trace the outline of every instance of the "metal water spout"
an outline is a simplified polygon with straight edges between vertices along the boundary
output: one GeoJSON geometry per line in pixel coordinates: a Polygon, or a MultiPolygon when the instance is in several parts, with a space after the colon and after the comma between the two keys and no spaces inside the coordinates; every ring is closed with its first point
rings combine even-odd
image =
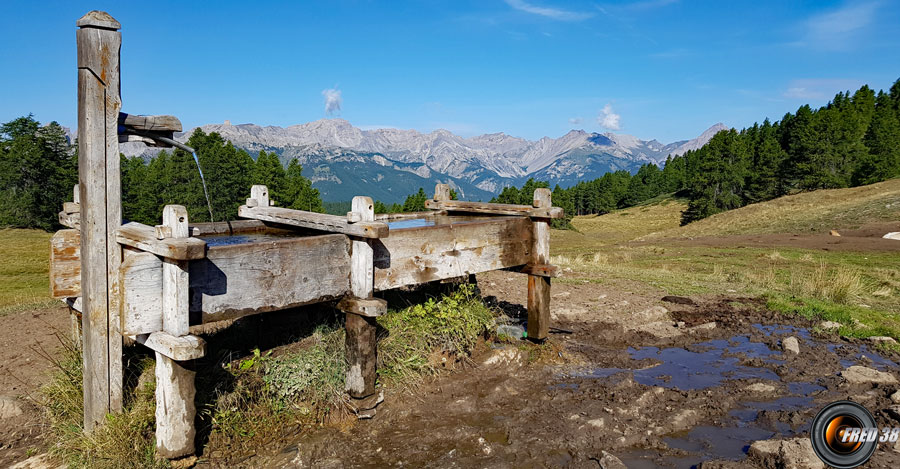
{"type": "Polygon", "coordinates": [[[195,161],[200,177],[209,212],[210,222],[214,221],[213,213],[205,179],[196,151],[192,148],[184,144],[174,140],[174,132],[182,132],[181,121],[174,116],[166,115],[149,116],[135,115],[120,112],[118,122],[119,143],[136,141],[144,143],[150,146],[169,148],[174,147],[190,153],[195,161]]]}

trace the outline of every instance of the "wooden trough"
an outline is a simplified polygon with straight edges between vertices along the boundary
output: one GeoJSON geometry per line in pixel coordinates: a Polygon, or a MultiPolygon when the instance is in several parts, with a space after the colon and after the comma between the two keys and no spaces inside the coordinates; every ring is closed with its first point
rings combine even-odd
{"type": "Polygon", "coordinates": [[[81,339],[84,357],[85,431],[89,431],[109,413],[122,410],[122,342],[126,336],[156,352],[156,425],[157,451],[166,458],[180,457],[194,453],[194,373],[191,361],[205,354],[205,340],[190,333],[193,326],[333,300],[346,315],[347,390],[362,418],[373,415],[380,398],[376,393],[376,355],[375,318],[387,312],[386,302],[374,296],[376,292],[501,269],[512,269],[528,274],[528,338],[541,341],[548,335],[550,279],[557,271],[549,264],[549,219],[563,216],[561,208],[552,207],[549,189],[536,189],[533,206],[450,201],[450,186],[437,184],[434,197],[426,202],[429,213],[375,215],[370,197],[355,197],[346,217],[273,207],[266,186],[255,186],[233,222],[190,224],[184,207],[170,204],[163,209],[161,226],[122,222],[118,142],[142,139],[156,131],[169,139],[182,125],[172,116],[133,116],[120,114],[119,85],[119,24],[105,12],[92,11],[78,21],[79,113],[79,184],[60,214],[60,223],[70,228],[56,232],[51,241],[50,292],[81,316],[81,339]]]}

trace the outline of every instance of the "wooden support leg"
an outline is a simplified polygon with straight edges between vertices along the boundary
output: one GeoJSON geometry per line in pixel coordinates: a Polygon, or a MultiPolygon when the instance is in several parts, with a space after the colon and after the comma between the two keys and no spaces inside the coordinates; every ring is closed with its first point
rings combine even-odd
{"type": "MultiPolygon", "coordinates": [[[[157,450],[162,457],[175,458],[194,454],[195,419],[196,411],[194,402],[195,392],[195,372],[191,370],[191,362],[180,362],[156,352],[156,436],[157,450]]],[[[189,333],[189,282],[187,261],[165,259],[162,266],[163,272],[162,299],[163,331],[175,337],[183,337],[189,333]]],[[[167,205],[163,212],[163,225],[170,229],[172,237],[184,238],[189,236],[187,212],[183,206],[167,205]]]]}
{"type": "Polygon", "coordinates": [[[157,387],[156,394],[156,445],[158,454],[163,457],[171,459],[189,455],[194,453],[195,427],[194,420],[196,414],[195,403],[195,373],[192,361],[179,362],[156,352],[156,366],[155,370],[157,387]]]}
{"type": "MultiPolygon", "coordinates": [[[[527,308],[528,312],[527,329],[527,337],[534,341],[542,341],[548,337],[550,318],[550,278],[528,274],[528,293],[527,308]]],[[[533,263],[539,265],[545,265],[549,263],[549,254],[550,234],[549,219],[541,218],[533,218],[533,263]]],[[[534,190],[534,208],[552,208],[550,189],[542,188],[534,190]]]]}
{"type": "Polygon", "coordinates": [[[363,399],[375,394],[376,375],[376,325],[375,318],[367,317],[352,313],[346,313],[346,351],[349,368],[346,380],[346,390],[352,398],[363,399]]]}
{"type": "MultiPolygon", "coordinates": [[[[346,315],[346,354],[349,366],[346,378],[346,389],[353,400],[352,404],[358,411],[359,418],[370,418],[374,416],[374,408],[382,399],[374,393],[377,376],[376,365],[376,321],[374,317],[367,317],[350,311],[346,315]]],[[[352,296],[358,299],[370,299],[374,292],[374,270],[373,249],[369,241],[364,239],[353,239],[351,247],[351,269],[350,276],[352,296]]],[[[368,197],[356,196],[352,201],[353,218],[363,222],[374,221],[373,201],[368,197]]]]}

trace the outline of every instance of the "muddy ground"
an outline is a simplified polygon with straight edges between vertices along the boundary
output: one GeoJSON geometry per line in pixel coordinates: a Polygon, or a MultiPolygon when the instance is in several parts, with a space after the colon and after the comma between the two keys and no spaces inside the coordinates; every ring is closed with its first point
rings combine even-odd
{"type": "MultiPolygon", "coordinates": [[[[537,349],[519,342],[484,344],[471,359],[457,362],[454,369],[412,391],[390,390],[373,420],[331,425],[287,437],[240,460],[228,457],[228,466],[257,467],[613,467],[611,454],[630,467],[776,467],[778,455],[748,454],[750,444],[756,440],[806,438],[811,420],[820,408],[833,400],[850,399],[863,403],[884,426],[899,426],[890,396],[900,389],[900,384],[850,383],[846,378],[847,367],[860,365],[900,377],[900,355],[875,353],[872,341],[845,340],[814,323],[769,312],[759,300],[738,297],[695,297],[688,301],[662,301],[666,293],[652,286],[623,279],[592,278],[590,273],[568,272],[564,276],[583,279],[585,283],[555,282],[552,291],[553,332],[549,344],[537,349]],[[790,337],[798,338],[799,354],[784,353],[783,340],[790,337]]],[[[56,334],[67,334],[70,323],[63,307],[0,317],[0,394],[15,401],[22,413],[0,422],[0,467],[46,449],[40,408],[27,399],[45,379],[52,366],[42,355],[60,347],[56,334]]],[[[477,276],[483,295],[507,315],[507,322],[514,325],[524,320],[525,277],[514,273],[494,272],[477,276]]],[[[900,467],[900,451],[882,444],[867,467],[900,467]]],[[[201,454],[199,467],[224,467],[223,448],[210,447],[201,454]]]]}
{"type": "MultiPolygon", "coordinates": [[[[849,366],[860,365],[898,375],[898,355],[877,355],[871,342],[840,339],[837,335],[812,332],[819,324],[768,312],[759,300],[743,298],[694,298],[694,304],[679,304],[662,301],[665,292],[620,280],[606,284],[556,284],[553,290],[553,317],[556,330],[549,345],[537,350],[514,343],[487,345],[468,363],[412,392],[388,394],[375,419],[350,426],[329,426],[302,436],[280,448],[268,448],[240,464],[258,467],[611,467],[606,452],[618,457],[627,467],[722,467],[772,467],[784,461],[760,453],[748,458],[749,445],[755,440],[806,438],[810,423],[818,409],[831,401],[849,398],[867,405],[882,425],[899,426],[889,415],[890,395],[900,389],[900,384],[849,383],[841,375],[849,366]],[[800,354],[784,353],[782,342],[788,336],[798,338],[800,354]]],[[[483,294],[514,318],[523,317],[524,278],[503,271],[478,276],[483,294]]],[[[900,467],[900,453],[883,444],[866,467],[900,467]]],[[[202,465],[217,466],[215,454],[202,461],[202,465]]]]}

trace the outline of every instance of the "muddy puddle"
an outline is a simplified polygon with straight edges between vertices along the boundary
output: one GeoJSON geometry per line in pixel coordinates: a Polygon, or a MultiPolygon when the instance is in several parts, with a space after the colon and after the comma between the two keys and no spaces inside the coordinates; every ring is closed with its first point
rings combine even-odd
{"type": "Polygon", "coordinates": [[[808,432],[810,418],[797,416],[803,411],[816,410],[825,403],[838,398],[826,383],[834,372],[807,380],[795,380],[798,375],[809,375],[807,370],[792,369],[802,365],[790,362],[780,347],[781,339],[791,336],[797,338],[802,347],[823,349],[837,358],[841,368],[860,365],[884,371],[899,371],[900,365],[876,353],[863,344],[821,344],[816,342],[808,329],[786,325],[752,324],[752,333],[696,342],[682,347],[628,347],[627,352],[632,366],[581,370],[561,375],[553,389],[576,391],[590,381],[632,380],[643,386],[679,391],[700,391],[724,387],[733,389],[745,395],[727,402],[727,414],[660,438],[665,452],[641,449],[624,452],[620,458],[629,468],[658,467],[691,468],[706,460],[740,460],[745,458],[751,443],[758,440],[793,437],[808,432]],[[742,385],[744,390],[751,390],[748,396],[737,389],[735,384],[742,385]]]}

